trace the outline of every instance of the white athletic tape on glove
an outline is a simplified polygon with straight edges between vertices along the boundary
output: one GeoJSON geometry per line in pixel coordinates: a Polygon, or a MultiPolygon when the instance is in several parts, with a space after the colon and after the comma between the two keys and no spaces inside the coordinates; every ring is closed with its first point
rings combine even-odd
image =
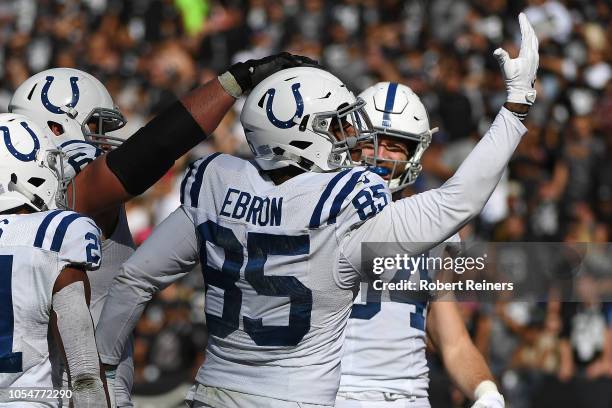
{"type": "Polygon", "coordinates": [[[480,383],[476,388],[475,392],[474,392],[476,400],[472,408],[505,408],[505,402],[503,396],[499,392],[496,385],[491,381],[487,380],[480,383]]]}

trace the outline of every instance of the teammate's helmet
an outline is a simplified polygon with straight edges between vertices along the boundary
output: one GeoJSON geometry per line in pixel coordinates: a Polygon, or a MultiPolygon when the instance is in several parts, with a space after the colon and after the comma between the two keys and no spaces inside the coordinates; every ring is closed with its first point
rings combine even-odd
{"type": "Polygon", "coordinates": [[[64,132],[58,138],[53,140],[57,146],[68,140],[84,140],[104,147],[119,146],[123,140],[118,137],[106,134],[125,126],[126,120],[116,107],[109,93],[102,83],[90,74],[76,69],[68,68],[53,68],[35,74],[21,84],[15,92],[9,104],[9,112],[25,115],[35,120],[42,127],[50,126],[54,123],[59,124],[64,132]],[[89,123],[96,124],[98,128],[90,129],[89,123]]]}
{"type": "Polygon", "coordinates": [[[272,75],[264,80],[252,90],[246,101],[241,114],[241,121],[244,128],[247,141],[260,167],[265,170],[276,169],[292,165],[307,171],[322,172],[361,164],[351,158],[350,150],[362,141],[371,140],[373,134],[371,124],[363,108],[365,102],[354,96],[338,78],[322,69],[310,67],[297,67],[283,70],[272,75]]]}
{"type": "Polygon", "coordinates": [[[413,183],[421,172],[422,168],[420,161],[423,154],[429,145],[433,134],[438,131],[438,128],[430,129],[428,116],[425,108],[417,95],[407,86],[398,83],[380,82],[366,89],[358,96],[366,101],[366,110],[373,124],[375,131],[375,141],[373,145],[374,157],[364,157],[365,162],[373,167],[370,169],[383,177],[390,174],[394,176],[388,183],[392,192],[398,191],[413,183]],[[407,160],[391,160],[380,157],[378,153],[378,140],[381,135],[404,141],[408,151],[407,160]],[[391,168],[380,166],[381,162],[392,162],[391,168]]]}
{"type": "Polygon", "coordinates": [[[12,114],[0,114],[0,179],[0,212],[26,205],[38,212],[57,207],[58,193],[62,178],[60,162],[61,155],[50,140],[46,133],[38,125],[28,118],[22,115],[12,114]]]}

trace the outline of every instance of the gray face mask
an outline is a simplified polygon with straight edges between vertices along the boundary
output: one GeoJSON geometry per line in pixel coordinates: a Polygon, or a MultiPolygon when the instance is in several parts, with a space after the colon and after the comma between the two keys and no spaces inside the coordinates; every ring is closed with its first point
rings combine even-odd
{"type": "Polygon", "coordinates": [[[362,98],[357,98],[356,102],[352,104],[345,104],[332,112],[321,112],[314,115],[312,127],[315,132],[328,138],[332,143],[332,148],[328,162],[331,165],[338,168],[345,167],[351,167],[362,164],[352,159],[351,152],[359,143],[370,141],[372,140],[374,133],[373,127],[367,114],[364,109],[365,103],[362,98]]]}
{"type": "Polygon", "coordinates": [[[106,133],[120,129],[128,122],[119,110],[106,108],[94,108],[83,122],[82,127],[82,131],[86,141],[93,143],[104,150],[108,150],[120,146],[125,140],[119,137],[109,135],[106,133]],[[88,125],[90,123],[96,124],[96,132],[92,131],[88,125]]]}

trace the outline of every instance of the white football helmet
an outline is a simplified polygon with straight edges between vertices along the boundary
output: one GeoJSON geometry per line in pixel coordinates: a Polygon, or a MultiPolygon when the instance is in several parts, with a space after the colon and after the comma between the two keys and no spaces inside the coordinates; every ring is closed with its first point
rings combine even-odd
{"type": "Polygon", "coordinates": [[[308,67],[296,67],[280,71],[265,79],[252,90],[243,107],[241,117],[247,141],[259,166],[265,171],[293,165],[307,171],[319,172],[330,171],[361,164],[352,159],[350,152],[359,142],[371,140],[373,133],[371,124],[363,108],[366,102],[354,96],[338,78],[323,69],[308,67]]]}
{"type": "Polygon", "coordinates": [[[106,134],[125,126],[126,120],[116,107],[109,93],[102,83],[90,74],[76,69],[68,68],[53,68],[35,74],[22,83],[15,92],[9,104],[9,112],[25,115],[36,121],[39,125],[45,129],[53,123],[61,125],[63,133],[52,140],[58,146],[69,140],[85,140],[105,148],[116,147],[122,143],[124,139],[106,134]],[[94,122],[98,128],[93,130],[87,125],[94,122]]]}
{"type": "Polygon", "coordinates": [[[61,154],[50,140],[48,135],[35,123],[24,115],[10,114],[0,114],[0,212],[10,210],[25,205],[36,211],[42,211],[57,207],[59,201],[63,203],[65,196],[59,193],[61,174],[61,154]]]}
{"type": "Polygon", "coordinates": [[[388,180],[389,188],[392,192],[398,191],[413,183],[421,172],[422,168],[420,162],[422,155],[429,146],[433,134],[438,131],[438,127],[430,129],[428,116],[425,108],[417,95],[407,86],[398,83],[380,82],[366,89],[358,96],[366,101],[366,110],[376,131],[373,145],[374,157],[364,157],[364,161],[371,166],[372,171],[384,177],[394,174],[394,177],[388,180]],[[404,141],[408,154],[407,160],[393,160],[380,157],[379,152],[379,136],[384,136],[404,141]],[[380,166],[384,162],[391,163],[391,166],[380,166]]]}

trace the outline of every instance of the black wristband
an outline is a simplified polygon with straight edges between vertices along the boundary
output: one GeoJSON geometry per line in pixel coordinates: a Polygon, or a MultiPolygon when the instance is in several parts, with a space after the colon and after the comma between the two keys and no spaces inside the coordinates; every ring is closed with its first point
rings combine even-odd
{"type": "Polygon", "coordinates": [[[128,193],[135,196],[143,193],[162,177],[173,165],[175,161],[207,137],[206,135],[184,106],[180,102],[176,101],[134,134],[118,148],[108,153],[106,159],[107,165],[119,180],[128,193]]]}

